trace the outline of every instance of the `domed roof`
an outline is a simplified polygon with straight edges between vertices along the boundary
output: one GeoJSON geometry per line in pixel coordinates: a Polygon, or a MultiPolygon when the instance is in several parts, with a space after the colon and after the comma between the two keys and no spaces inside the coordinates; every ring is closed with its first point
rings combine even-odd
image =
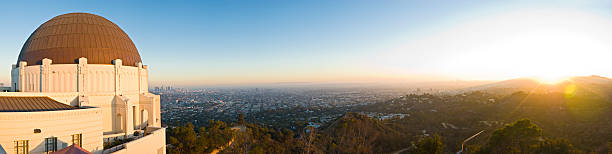
{"type": "Polygon", "coordinates": [[[127,34],[115,24],[108,20],[100,16],[87,13],[69,13],[54,17],[37,28],[30,36],[24,45],[19,55],[17,64],[21,61],[26,61],[28,65],[40,65],[43,58],[47,58],[52,60],[52,64],[78,64],[78,58],[86,57],[89,64],[112,64],[112,60],[117,59],[121,59],[123,65],[136,66],[136,62],[142,62],[136,47],[127,34]]]}

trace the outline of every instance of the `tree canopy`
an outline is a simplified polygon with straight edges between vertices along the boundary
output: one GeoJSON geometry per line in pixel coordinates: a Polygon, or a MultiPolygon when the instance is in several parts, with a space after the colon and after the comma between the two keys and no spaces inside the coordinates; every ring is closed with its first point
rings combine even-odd
{"type": "Polygon", "coordinates": [[[421,139],[416,143],[415,144],[414,150],[412,150],[412,153],[417,154],[441,154],[443,151],[444,145],[441,138],[438,134],[435,134],[432,136],[425,137],[421,139]]]}

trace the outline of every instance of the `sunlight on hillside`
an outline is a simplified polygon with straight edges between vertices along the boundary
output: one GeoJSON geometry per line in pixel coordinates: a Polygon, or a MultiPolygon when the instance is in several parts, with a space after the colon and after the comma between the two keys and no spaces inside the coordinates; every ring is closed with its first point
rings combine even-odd
{"type": "Polygon", "coordinates": [[[576,85],[574,84],[570,84],[566,86],[564,92],[565,97],[568,98],[574,97],[576,93],[576,85]]]}

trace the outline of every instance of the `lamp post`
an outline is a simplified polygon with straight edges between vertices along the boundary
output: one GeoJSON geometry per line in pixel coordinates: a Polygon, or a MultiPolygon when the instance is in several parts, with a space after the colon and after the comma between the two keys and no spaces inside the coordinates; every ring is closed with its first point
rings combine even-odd
{"type": "Polygon", "coordinates": [[[464,144],[468,141],[474,138],[483,132],[485,131],[483,130],[481,130],[481,131],[466,139],[462,142],[461,146],[461,150],[458,152],[456,153],[458,154],[462,154],[464,150],[464,144]]]}

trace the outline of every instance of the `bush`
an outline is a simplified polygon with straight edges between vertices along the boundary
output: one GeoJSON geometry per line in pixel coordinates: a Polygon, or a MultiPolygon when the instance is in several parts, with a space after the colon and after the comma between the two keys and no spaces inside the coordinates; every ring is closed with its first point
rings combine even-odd
{"type": "Polygon", "coordinates": [[[133,138],[129,138],[127,139],[115,139],[114,141],[110,142],[104,142],[104,149],[108,149],[122,144],[128,142],[133,141],[133,138]]]}
{"type": "Polygon", "coordinates": [[[540,141],[542,137],[542,130],[529,119],[522,119],[495,131],[492,135],[487,144],[480,152],[485,153],[527,153],[537,146],[540,141]]]}
{"type": "Polygon", "coordinates": [[[415,144],[416,148],[413,151],[413,153],[420,154],[441,154],[443,151],[444,145],[441,138],[438,134],[434,134],[433,136],[423,138],[416,143],[415,144]]]}

